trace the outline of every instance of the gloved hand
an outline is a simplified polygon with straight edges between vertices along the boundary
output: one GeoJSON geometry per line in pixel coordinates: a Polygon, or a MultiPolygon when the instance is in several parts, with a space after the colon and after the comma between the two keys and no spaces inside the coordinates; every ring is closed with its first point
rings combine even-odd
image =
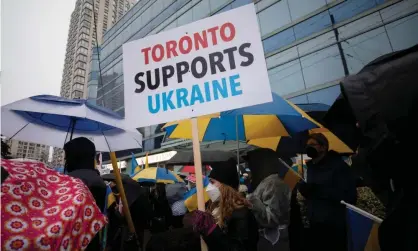
{"type": "Polygon", "coordinates": [[[212,233],[212,232],[216,227],[216,223],[214,217],[209,213],[198,210],[195,210],[192,215],[193,229],[193,231],[200,234],[204,236],[207,236],[212,233]]]}

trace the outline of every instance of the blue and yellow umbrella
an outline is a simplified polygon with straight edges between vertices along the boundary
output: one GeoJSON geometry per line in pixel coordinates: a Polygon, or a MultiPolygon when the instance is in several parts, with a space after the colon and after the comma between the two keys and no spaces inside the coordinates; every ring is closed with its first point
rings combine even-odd
{"type": "Polygon", "coordinates": [[[335,135],[318,122],[316,121],[301,109],[295,105],[293,105],[296,110],[305,118],[314,123],[318,128],[313,128],[297,135],[293,139],[285,138],[280,137],[282,136],[271,137],[267,137],[250,140],[246,143],[248,144],[264,148],[268,148],[278,152],[287,153],[300,153],[304,152],[305,148],[305,144],[309,135],[319,133],[323,134],[327,139],[329,143],[329,150],[332,150],[341,154],[352,154],[353,150],[335,135]]]}
{"type": "MultiPolygon", "coordinates": [[[[281,136],[289,136],[300,132],[319,127],[310,117],[303,116],[300,109],[291,103],[285,100],[273,92],[273,102],[242,108],[220,113],[204,116],[198,118],[199,141],[226,140],[236,140],[247,141],[253,139],[281,136]]],[[[174,122],[168,123],[163,127],[169,138],[178,138],[191,139],[192,135],[191,124],[190,120],[183,120],[174,122]]]]}
{"type": "Polygon", "coordinates": [[[158,183],[171,184],[175,183],[184,182],[179,176],[168,170],[164,168],[157,167],[154,167],[150,168],[146,168],[138,172],[132,176],[132,180],[133,179],[138,182],[147,182],[158,183]]]}

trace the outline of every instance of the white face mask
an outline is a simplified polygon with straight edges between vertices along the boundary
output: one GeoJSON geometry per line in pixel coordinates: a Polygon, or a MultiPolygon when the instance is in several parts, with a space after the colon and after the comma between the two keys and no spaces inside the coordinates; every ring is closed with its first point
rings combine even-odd
{"type": "Polygon", "coordinates": [[[214,185],[210,183],[209,183],[206,189],[206,191],[208,195],[212,202],[216,202],[220,198],[221,194],[219,188],[214,185]]]}

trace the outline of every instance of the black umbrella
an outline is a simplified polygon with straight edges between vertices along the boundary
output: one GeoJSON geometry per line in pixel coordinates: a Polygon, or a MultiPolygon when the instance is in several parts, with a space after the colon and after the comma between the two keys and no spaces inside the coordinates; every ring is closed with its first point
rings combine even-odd
{"type": "MultiPolygon", "coordinates": [[[[416,149],[418,121],[417,117],[418,111],[418,45],[408,49],[383,56],[370,63],[358,74],[347,78],[342,81],[342,90],[344,97],[348,102],[362,132],[363,139],[357,159],[364,159],[361,164],[362,168],[371,170],[372,178],[377,183],[384,183],[389,184],[389,180],[400,186],[395,189],[395,196],[389,198],[389,203],[396,205],[379,227],[379,244],[383,250],[417,250],[418,246],[417,236],[418,232],[416,227],[418,223],[416,199],[418,195],[415,172],[416,168],[412,159],[416,154],[416,149]]],[[[357,164],[353,160],[353,166],[357,164]]]]}
{"type": "Polygon", "coordinates": [[[354,114],[364,135],[373,138],[381,134],[381,130],[389,130],[399,136],[409,134],[415,128],[418,103],[418,45],[402,51],[388,54],[378,58],[363,68],[358,74],[345,78],[342,82],[342,91],[354,114]],[[382,123],[386,126],[381,127],[382,123]]]}
{"type": "Polygon", "coordinates": [[[295,104],[300,108],[315,120],[322,124],[323,118],[326,114],[330,108],[330,106],[325,104],[319,103],[307,103],[303,104],[295,104]]]}
{"type": "MultiPolygon", "coordinates": [[[[204,165],[210,165],[215,163],[222,162],[226,161],[231,158],[235,159],[237,158],[236,153],[220,151],[201,151],[201,157],[203,166],[204,165]]],[[[187,165],[192,164],[194,163],[194,159],[193,152],[191,151],[178,151],[167,163],[167,165],[187,165]]]]}
{"type": "Polygon", "coordinates": [[[353,150],[357,149],[361,139],[361,133],[360,129],[356,127],[357,120],[351,110],[351,108],[347,100],[341,94],[336,100],[328,111],[323,118],[324,126],[334,133],[338,137],[349,146],[353,150]]]}
{"type": "MultiPolygon", "coordinates": [[[[144,188],[137,182],[130,178],[130,176],[125,174],[121,174],[122,181],[129,206],[131,206],[137,199],[141,197],[145,192],[144,188]]],[[[112,173],[108,174],[107,174],[100,176],[106,181],[111,181],[115,182],[115,175],[112,173]]]]}

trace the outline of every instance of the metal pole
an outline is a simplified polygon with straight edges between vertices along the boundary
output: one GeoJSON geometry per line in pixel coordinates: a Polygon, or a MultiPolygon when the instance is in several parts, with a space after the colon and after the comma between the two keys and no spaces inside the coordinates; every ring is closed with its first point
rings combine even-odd
{"type": "Polygon", "coordinates": [[[339,33],[337,28],[335,28],[335,20],[333,15],[332,14],[330,15],[332,26],[333,24],[333,29],[336,39],[338,48],[341,58],[344,70],[345,76],[348,76],[349,74],[349,72],[345,56],[344,52],[342,48],[341,43],[339,39],[339,33]]]}

